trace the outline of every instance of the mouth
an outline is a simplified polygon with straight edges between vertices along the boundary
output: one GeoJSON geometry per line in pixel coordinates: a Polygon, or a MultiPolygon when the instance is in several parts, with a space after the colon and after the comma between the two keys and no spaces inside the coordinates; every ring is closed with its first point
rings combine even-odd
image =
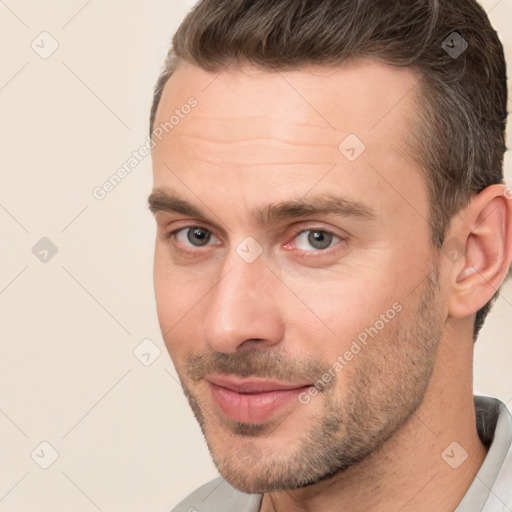
{"type": "Polygon", "coordinates": [[[298,396],[313,385],[309,383],[287,383],[280,381],[275,381],[259,379],[243,379],[218,375],[213,375],[206,378],[214,403],[221,414],[232,420],[247,423],[262,423],[268,420],[279,411],[283,409],[292,402],[299,406],[298,396]]]}

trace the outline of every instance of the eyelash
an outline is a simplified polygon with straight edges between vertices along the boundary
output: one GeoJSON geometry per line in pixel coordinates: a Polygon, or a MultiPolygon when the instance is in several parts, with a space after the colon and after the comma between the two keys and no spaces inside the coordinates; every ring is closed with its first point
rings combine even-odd
{"type": "MultiPolygon", "coordinates": [[[[348,241],[348,236],[342,236],[341,234],[337,234],[333,231],[313,226],[314,227],[303,228],[298,228],[292,232],[290,239],[294,242],[300,234],[311,232],[321,232],[328,235],[332,235],[337,241],[333,241],[331,245],[325,249],[318,249],[304,250],[292,248],[287,250],[296,250],[302,253],[309,253],[308,257],[315,257],[314,254],[323,255],[330,254],[335,247],[340,244],[348,241]]],[[[209,247],[210,245],[185,248],[179,246],[175,241],[178,233],[195,228],[198,228],[211,234],[213,237],[218,238],[212,231],[205,227],[197,224],[190,225],[181,227],[164,235],[165,240],[169,241],[174,238],[174,243],[182,252],[192,254],[205,247],[209,247]]],[[[287,242],[284,247],[288,246],[290,242],[287,242]]]]}

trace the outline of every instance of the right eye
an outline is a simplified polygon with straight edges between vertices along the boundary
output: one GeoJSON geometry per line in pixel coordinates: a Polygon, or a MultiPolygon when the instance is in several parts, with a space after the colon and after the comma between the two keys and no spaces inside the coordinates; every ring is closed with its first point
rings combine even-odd
{"type": "Polygon", "coordinates": [[[212,239],[216,240],[212,233],[206,229],[199,226],[191,226],[189,227],[185,227],[171,233],[175,238],[180,245],[187,247],[203,247],[209,244],[212,239]]]}

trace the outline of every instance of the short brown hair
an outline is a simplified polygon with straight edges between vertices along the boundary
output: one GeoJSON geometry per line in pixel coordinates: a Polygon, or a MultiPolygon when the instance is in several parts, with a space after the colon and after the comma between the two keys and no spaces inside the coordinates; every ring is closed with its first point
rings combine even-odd
{"type": "MultiPolygon", "coordinates": [[[[229,65],[248,63],[266,70],[288,70],[310,65],[332,66],[358,58],[373,58],[394,66],[409,66],[417,72],[420,86],[415,90],[421,106],[414,132],[416,159],[424,171],[430,199],[430,221],[434,246],[441,249],[452,217],[470,201],[471,197],[492,184],[503,183],[503,161],[507,112],[506,67],[502,45],[483,8],[473,0],[201,0],[187,16],[175,34],[161,74],[155,87],[150,119],[150,134],[164,86],[181,61],[187,61],[207,71],[216,72],[229,65]]],[[[474,330],[475,339],[498,294],[498,289],[491,300],[477,312],[474,330]]]]}

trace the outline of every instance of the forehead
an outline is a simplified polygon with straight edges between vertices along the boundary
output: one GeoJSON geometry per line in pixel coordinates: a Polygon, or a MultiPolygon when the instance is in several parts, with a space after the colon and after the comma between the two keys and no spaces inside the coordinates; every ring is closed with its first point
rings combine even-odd
{"type": "Polygon", "coordinates": [[[165,85],[153,128],[168,125],[153,150],[155,186],[179,188],[188,195],[194,190],[213,201],[212,194],[217,192],[227,198],[227,191],[236,191],[237,204],[262,201],[261,193],[266,191],[266,199],[276,200],[291,193],[302,194],[321,179],[316,191],[337,186],[358,199],[366,195],[376,204],[400,195],[412,195],[419,200],[423,199],[424,184],[407,143],[417,110],[415,99],[419,78],[410,68],[398,68],[367,59],[332,68],[312,67],[292,71],[270,72],[248,66],[228,68],[216,73],[210,73],[188,63],[183,63],[165,85]],[[193,97],[196,105],[191,109],[181,107],[189,102],[193,97]],[[171,129],[168,121],[174,113],[175,119],[171,129]],[[336,172],[325,175],[335,165],[336,172]]]}
{"type": "Polygon", "coordinates": [[[155,125],[167,121],[171,113],[193,95],[199,103],[189,124],[201,114],[203,126],[206,122],[221,124],[225,121],[226,136],[236,133],[239,128],[234,121],[252,120],[251,130],[263,131],[266,127],[271,133],[273,127],[268,123],[269,119],[299,126],[303,123],[327,132],[370,133],[398,120],[407,121],[415,109],[414,92],[418,87],[418,75],[410,68],[392,66],[368,59],[362,59],[331,68],[311,66],[291,71],[265,71],[250,65],[229,67],[216,73],[210,73],[187,62],[182,62],[165,86],[157,113],[155,125]]]}

